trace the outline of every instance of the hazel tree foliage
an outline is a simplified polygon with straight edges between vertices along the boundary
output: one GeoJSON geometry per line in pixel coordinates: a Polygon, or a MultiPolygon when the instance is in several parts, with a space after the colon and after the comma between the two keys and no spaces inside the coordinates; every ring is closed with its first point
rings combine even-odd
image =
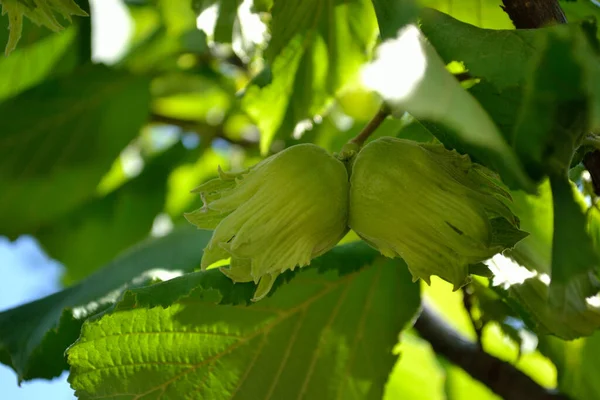
{"type": "Polygon", "coordinates": [[[600,8],[593,1],[507,0],[423,1],[409,0],[123,0],[121,5],[132,31],[122,55],[107,63],[91,58],[107,21],[85,0],[2,0],[0,40],[6,51],[0,62],[0,234],[11,240],[31,234],[47,254],[64,266],[61,292],[0,312],[0,362],[14,369],[16,382],[54,378],[69,370],[69,382],[79,399],[518,399],[599,399],[600,293],[600,45],[597,24],[600,8]]]}

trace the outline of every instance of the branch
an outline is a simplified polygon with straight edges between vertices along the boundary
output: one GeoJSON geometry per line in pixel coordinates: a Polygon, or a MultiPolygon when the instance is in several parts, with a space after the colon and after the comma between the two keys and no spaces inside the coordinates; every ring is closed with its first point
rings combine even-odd
{"type": "Polygon", "coordinates": [[[204,139],[210,141],[216,138],[219,138],[227,141],[233,144],[246,148],[248,148],[256,146],[257,142],[241,139],[243,140],[237,140],[227,137],[224,133],[221,125],[217,126],[213,126],[202,122],[192,120],[188,120],[164,116],[159,114],[154,113],[150,115],[150,122],[153,123],[163,124],[176,126],[188,131],[194,132],[204,139]]]}
{"type": "Polygon", "coordinates": [[[516,400],[569,400],[566,395],[545,389],[511,364],[494,357],[483,351],[478,345],[467,340],[446,323],[438,314],[425,304],[422,312],[414,326],[420,336],[429,342],[436,353],[443,356],[450,361],[459,366],[473,377],[484,384],[494,392],[505,399],[516,400]]]}
{"type": "Polygon", "coordinates": [[[566,23],[567,19],[557,0],[503,0],[504,6],[501,6],[508,15],[517,29],[533,29],[543,27],[549,25],[566,23]]]}

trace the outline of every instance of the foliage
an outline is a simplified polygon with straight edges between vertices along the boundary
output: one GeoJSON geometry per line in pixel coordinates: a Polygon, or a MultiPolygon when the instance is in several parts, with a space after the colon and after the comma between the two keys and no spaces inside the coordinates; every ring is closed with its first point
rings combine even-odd
{"type": "Polygon", "coordinates": [[[0,59],[0,234],[12,239],[29,234],[65,268],[63,291],[0,313],[0,362],[13,368],[19,381],[56,377],[65,369],[78,398],[358,398],[495,399],[497,395],[433,349],[413,325],[423,307],[436,308],[465,341],[478,341],[482,349],[531,377],[540,387],[555,388],[576,400],[600,398],[597,381],[600,316],[600,214],[592,182],[581,161],[600,145],[600,45],[596,22],[600,9],[591,0],[561,1],[570,24],[516,31],[497,0],[347,0],[122,0],[133,29],[125,50],[115,61],[101,63],[93,56],[92,24],[101,24],[86,0],[3,0],[0,38],[8,53],[0,59]],[[430,286],[412,282],[422,277],[430,286]]]}

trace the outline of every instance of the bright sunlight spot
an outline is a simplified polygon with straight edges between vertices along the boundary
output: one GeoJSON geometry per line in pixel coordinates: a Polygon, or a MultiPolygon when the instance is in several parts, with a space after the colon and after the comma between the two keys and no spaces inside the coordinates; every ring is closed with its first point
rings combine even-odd
{"type": "Polygon", "coordinates": [[[113,64],[121,59],[126,51],[133,31],[133,25],[132,20],[126,7],[121,0],[90,0],[92,23],[92,33],[93,37],[92,56],[93,61],[109,64],[113,64]]]}
{"type": "Polygon", "coordinates": [[[364,85],[380,93],[384,98],[401,101],[410,96],[424,77],[427,64],[425,53],[420,40],[420,32],[416,26],[409,25],[399,31],[397,39],[387,40],[379,46],[375,61],[365,67],[362,72],[362,78],[364,85]]]}
{"type": "Polygon", "coordinates": [[[523,267],[509,258],[501,254],[498,254],[486,262],[486,264],[494,274],[493,283],[494,286],[501,286],[507,288],[514,284],[522,284],[527,279],[537,276],[538,274],[523,267]]]}

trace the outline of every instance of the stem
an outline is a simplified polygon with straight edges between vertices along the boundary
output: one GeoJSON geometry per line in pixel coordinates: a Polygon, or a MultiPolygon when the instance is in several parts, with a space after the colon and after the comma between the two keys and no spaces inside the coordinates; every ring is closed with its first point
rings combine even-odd
{"type": "Polygon", "coordinates": [[[566,400],[570,398],[566,395],[545,389],[511,364],[501,360],[483,351],[478,345],[467,340],[446,323],[439,315],[425,303],[422,312],[414,326],[421,337],[429,342],[436,353],[443,356],[449,361],[459,366],[473,377],[483,383],[494,392],[505,399],[518,400],[566,400]]]}
{"type": "Polygon", "coordinates": [[[358,135],[350,141],[352,143],[362,147],[371,134],[382,124],[385,119],[390,113],[389,109],[384,106],[377,113],[358,135]]]}

